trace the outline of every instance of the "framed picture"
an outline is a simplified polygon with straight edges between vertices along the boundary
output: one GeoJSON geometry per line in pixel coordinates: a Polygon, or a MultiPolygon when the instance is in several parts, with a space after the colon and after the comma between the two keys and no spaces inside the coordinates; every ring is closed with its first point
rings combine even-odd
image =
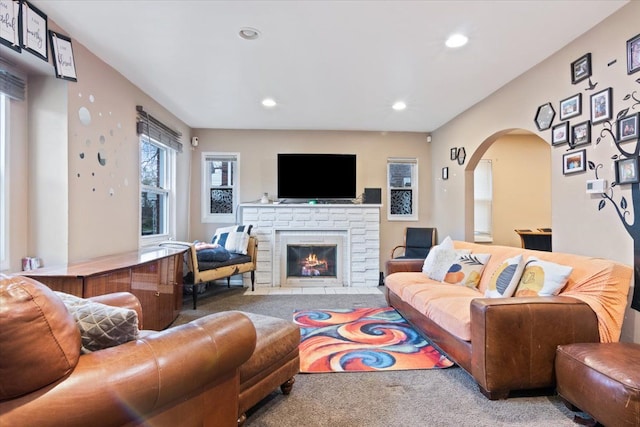
{"type": "Polygon", "coordinates": [[[549,102],[538,107],[534,120],[539,131],[545,130],[550,128],[552,123],[555,116],[555,111],[549,102]]]}
{"type": "Polygon", "coordinates": [[[585,149],[574,152],[567,153],[563,155],[563,175],[571,174],[586,171],[586,151],[585,149]]]}
{"type": "Polygon", "coordinates": [[[627,73],[630,74],[637,72],[640,68],[640,33],[634,37],[626,42],[627,50],[627,73]]]}
{"type": "Polygon", "coordinates": [[[560,145],[569,142],[569,122],[565,121],[556,125],[552,129],[552,145],[560,145]]]}
{"type": "Polygon", "coordinates": [[[448,180],[448,167],[443,167],[442,170],[442,179],[444,180],[448,180]]]}
{"type": "Polygon", "coordinates": [[[457,159],[457,149],[456,147],[452,147],[450,151],[450,160],[452,160],[452,161],[457,159]]]}
{"type": "Polygon", "coordinates": [[[573,85],[591,76],[592,72],[591,63],[591,53],[588,53],[583,56],[579,58],[575,61],[571,63],[571,79],[573,85]]]}
{"type": "Polygon", "coordinates": [[[21,47],[26,50],[45,61],[48,61],[47,37],[48,27],[46,15],[27,1],[22,0],[21,4],[22,6],[21,10],[22,28],[21,47]]]}
{"type": "Polygon", "coordinates": [[[630,116],[624,117],[618,120],[617,133],[617,137],[619,142],[637,139],[639,135],[639,131],[638,127],[640,120],[640,113],[637,113],[630,116]]]}
{"type": "Polygon", "coordinates": [[[57,78],[73,81],[77,81],[77,78],[73,53],[71,39],[68,37],[53,31],[49,31],[51,49],[57,78]]]}
{"type": "Polygon", "coordinates": [[[571,145],[576,146],[587,144],[591,142],[591,130],[590,121],[586,121],[575,125],[571,127],[571,145]]]}
{"type": "Polygon", "coordinates": [[[638,171],[638,157],[629,158],[616,160],[616,165],[615,169],[616,175],[616,182],[619,184],[631,184],[640,182],[638,171]]]}
{"type": "Polygon", "coordinates": [[[580,115],[582,112],[582,93],[577,94],[572,96],[561,101],[560,102],[560,111],[559,116],[560,120],[566,120],[572,117],[580,115]]]}
{"type": "Polygon", "coordinates": [[[611,103],[612,95],[612,88],[610,87],[592,95],[590,99],[591,109],[591,120],[592,124],[596,124],[610,119],[612,118],[612,107],[611,103]]]}
{"type": "Polygon", "coordinates": [[[0,43],[1,43],[18,52],[21,52],[21,37],[20,0],[0,0],[0,22],[0,43]]]}

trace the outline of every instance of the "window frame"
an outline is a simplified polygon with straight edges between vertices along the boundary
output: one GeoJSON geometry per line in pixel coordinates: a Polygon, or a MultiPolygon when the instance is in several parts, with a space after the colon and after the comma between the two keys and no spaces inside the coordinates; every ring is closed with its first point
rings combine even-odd
{"type": "Polygon", "coordinates": [[[9,182],[10,178],[9,173],[9,144],[8,144],[10,128],[10,99],[5,95],[0,92],[0,236],[0,271],[6,270],[10,270],[10,246],[9,207],[10,187],[9,182]]]}
{"type": "Polygon", "coordinates": [[[138,180],[139,185],[138,200],[138,205],[139,209],[138,218],[139,242],[140,246],[149,246],[168,239],[175,235],[176,223],[176,197],[175,193],[176,183],[176,151],[152,138],[145,134],[139,135],[138,163],[139,167],[138,180]],[[146,235],[142,235],[142,205],[141,201],[143,192],[149,192],[162,195],[165,199],[163,228],[162,232],[158,234],[146,235]],[[142,184],[141,167],[142,154],[141,152],[143,143],[149,143],[163,150],[164,154],[163,167],[160,172],[162,182],[160,187],[151,186],[142,184]]]}
{"type": "Polygon", "coordinates": [[[386,173],[387,179],[387,221],[418,221],[419,219],[418,197],[419,193],[419,189],[418,158],[387,158],[387,169],[386,173]],[[392,191],[398,189],[411,189],[412,193],[412,214],[391,214],[392,196],[392,191]],[[392,164],[407,164],[411,165],[411,185],[408,187],[392,187],[390,173],[392,164]]]}
{"type": "Polygon", "coordinates": [[[474,170],[474,242],[483,243],[493,243],[493,163],[491,159],[481,159],[474,170]],[[488,176],[489,190],[488,188],[489,198],[484,198],[476,197],[480,181],[476,175],[479,167],[482,167],[483,164],[488,164],[488,176]],[[479,203],[488,204],[488,216],[489,228],[488,232],[480,231],[476,230],[476,222],[478,217],[477,212],[479,203]]]}
{"type": "Polygon", "coordinates": [[[235,223],[238,211],[240,196],[240,152],[201,152],[201,219],[202,223],[235,223]],[[210,208],[210,190],[212,186],[210,177],[207,172],[209,162],[215,160],[229,160],[234,162],[233,181],[230,187],[233,189],[233,204],[231,213],[211,213],[210,208]]]}

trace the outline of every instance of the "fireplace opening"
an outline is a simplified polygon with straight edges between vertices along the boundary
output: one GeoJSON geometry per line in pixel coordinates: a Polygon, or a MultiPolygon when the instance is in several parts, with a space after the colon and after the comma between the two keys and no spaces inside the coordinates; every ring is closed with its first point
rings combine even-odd
{"type": "Polygon", "coordinates": [[[306,278],[317,278],[323,277],[337,278],[336,264],[337,258],[337,245],[287,245],[287,260],[286,265],[287,277],[306,278]]]}

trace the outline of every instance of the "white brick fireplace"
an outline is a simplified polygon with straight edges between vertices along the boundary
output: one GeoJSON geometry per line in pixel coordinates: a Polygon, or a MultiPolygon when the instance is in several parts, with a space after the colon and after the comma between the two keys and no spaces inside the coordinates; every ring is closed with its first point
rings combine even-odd
{"type": "Polygon", "coordinates": [[[316,286],[374,287],[379,285],[379,251],[380,205],[349,205],[267,204],[241,204],[241,224],[253,224],[252,234],[258,238],[258,249],[256,277],[256,287],[316,286]],[[336,245],[337,272],[335,277],[287,277],[286,268],[286,259],[287,245],[336,245]]]}

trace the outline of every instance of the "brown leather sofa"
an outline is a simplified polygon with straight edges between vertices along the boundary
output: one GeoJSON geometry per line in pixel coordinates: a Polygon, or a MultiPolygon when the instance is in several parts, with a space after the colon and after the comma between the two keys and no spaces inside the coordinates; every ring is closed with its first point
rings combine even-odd
{"type": "Polygon", "coordinates": [[[483,394],[490,399],[506,399],[513,390],[553,389],[556,384],[554,364],[557,346],[572,343],[592,343],[618,341],[632,275],[631,267],[606,260],[556,252],[549,252],[454,241],[455,249],[471,249],[473,253],[488,253],[492,254],[480,281],[480,291],[474,296],[448,296],[446,286],[461,287],[433,281],[422,272],[423,260],[391,260],[387,262],[386,291],[387,301],[436,346],[474,378],[483,394]],[[504,259],[522,253],[524,257],[535,256],[543,260],[574,267],[567,283],[558,296],[540,296],[497,298],[484,298],[484,288],[504,259]],[[469,325],[469,339],[462,339],[445,325],[445,321],[463,311],[467,317],[463,320],[469,325]],[[449,307],[449,316],[424,310],[420,302],[426,300],[427,295],[438,295],[439,307],[449,307]]]}
{"type": "MultiPolygon", "coordinates": [[[[239,407],[239,367],[251,357],[256,344],[256,331],[250,319],[240,312],[217,313],[161,332],[143,331],[139,339],[106,349],[80,355],[80,334],[75,322],[60,299],[47,287],[29,278],[0,276],[0,426],[137,426],[236,426],[239,407]]],[[[138,300],[132,294],[118,293],[91,298],[95,301],[132,308],[142,316],[138,300]]]]}

